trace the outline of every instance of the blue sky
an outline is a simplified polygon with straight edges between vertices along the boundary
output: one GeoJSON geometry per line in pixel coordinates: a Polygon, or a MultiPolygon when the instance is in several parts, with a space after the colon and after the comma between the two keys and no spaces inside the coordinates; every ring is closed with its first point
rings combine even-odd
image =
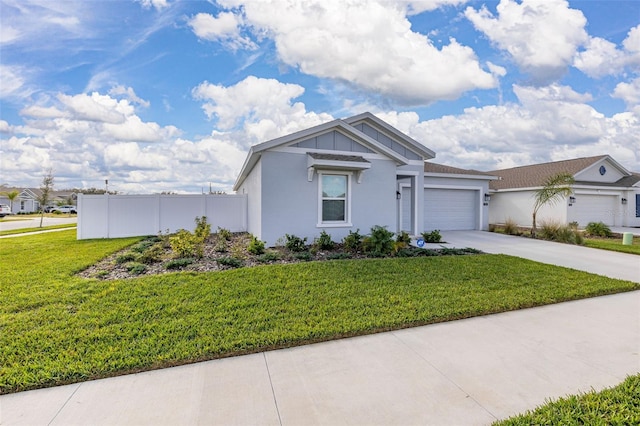
{"type": "Polygon", "coordinates": [[[0,0],[0,184],[37,187],[46,168],[53,168],[57,188],[102,187],[108,178],[110,188],[122,192],[200,192],[203,188],[229,191],[251,145],[337,118],[370,111],[436,152],[436,162],[459,167],[487,170],[608,153],[629,170],[640,171],[640,1],[586,1],[342,0],[96,1],[0,0]]]}

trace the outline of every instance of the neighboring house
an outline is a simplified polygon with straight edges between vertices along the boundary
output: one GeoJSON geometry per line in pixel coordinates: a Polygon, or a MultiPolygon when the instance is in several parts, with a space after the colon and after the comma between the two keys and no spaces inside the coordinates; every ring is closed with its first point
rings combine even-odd
{"type": "MultiPolygon", "coordinates": [[[[37,188],[18,188],[0,187],[0,203],[10,205],[9,199],[4,194],[15,190],[19,192],[18,197],[12,202],[12,214],[25,213],[33,213],[40,210],[40,204],[38,200],[41,194],[41,190],[37,188]]],[[[49,202],[50,205],[67,204],[70,198],[75,196],[71,191],[52,191],[49,202]]]]}
{"type": "Polygon", "coordinates": [[[235,192],[248,196],[248,231],[271,246],[287,234],[308,238],[310,242],[324,230],[338,241],[353,231],[368,233],[372,226],[381,225],[394,232],[404,230],[413,235],[436,229],[486,229],[488,225],[488,208],[485,201],[489,181],[494,178],[485,173],[452,168],[424,162],[435,157],[434,152],[370,113],[364,113],[353,117],[336,120],[253,146],[250,150],[234,186],[235,192]]]}
{"type": "Polygon", "coordinates": [[[602,222],[610,226],[640,226],[640,174],[630,172],[607,154],[593,157],[580,158],[493,171],[488,173],[501,177],[500,181],[491,181],[491,202],[489,219],[491,223],[504,223],[510,219],[522,226],[531,226],[535,191],[540,188],[548,177],[563,172],[571,174],[575,180],[572,196],[553,206],[542,207],[538,213],[537,222],[554,221],[565,224],[575,222],[583,227],[590,222],[602,222]]]}

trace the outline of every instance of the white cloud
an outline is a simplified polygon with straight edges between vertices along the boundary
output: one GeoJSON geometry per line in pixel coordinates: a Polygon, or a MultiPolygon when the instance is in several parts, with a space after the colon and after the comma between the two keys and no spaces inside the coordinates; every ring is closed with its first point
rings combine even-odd
{"type": "Polygon", "coordinates": [[[279,60],[309,75],[349,82],[362,90],[406,104],[426,104],[443,99],[456,99],[467,90],[496,88],[497,80],[493,74],[482,69],[473,50],[452,39],[441,48],[437,48],[427,36],[411,30],[406,4],[383,1],[356,0],[345,2],[317,0],[259,1],[228,0],[221,3],[225,6],[244,10],[245,25],[250,25],[257,35],[274,39],[279,60]]]}
{"type": "Polygon", "coordinates": [[[216,127],[221,130],[232,130],[241,124],[250,138],[246,143],[255,143],[279,136],[287,132],[296,130],[329,121],[332,117],[327,114],[317,114],[306,111],[303,103],[292,103],[292,100],[304,94],[304,87],[294,84],[286,84],[274,79],[266,79],[249,76],[235,85],[227,87],[204,82],[193,90],[193,94],[196,99],[205,101],[203,109],[209,118],[216,117],[217,121],[216,127]]]}
{"type": "Polygon", "coordinates": [[[377,115],[435,151],[437,156],[434,161],[460,167],[482,170],[491,170],[548,161],[603,154],[609,154],[632,169],[640,164],[640,114],[631,112],[608,117],[584,103],[590,99],[590,95],[578,93],[566,86],[552,85],[548,87],[537,88],[520,86],[513,87],[520,102],[498,106],[492,105],[476,108],[468,108],[460,115],[451,115],[432,120],[420,121],[414,112],[385,112],[377,115]]]}
{"type": "Polygon", "coordinates": [[[640,77],[634,79],[629,83],[622,82],[618,84],[615,88],[612,96],[616,98],[622,99],[628,106],[635,106],[640,104],[640,77]]]}
{"type": "Polygon", "coordinates": [[[467,2],[469,0],[402,0],[397,3],[406,4],[407,9],[409,14],[418,14],[427,11],[431,11],[435,10],[444,6],[454,6],[462,4],[467,2]]]}
{"type": "Polygon", "coordinates": [[[0,80],[3,84],[0,84],[0,98],[7,98],[16,96],[20,96],[24,89],[25,81],[22,71],[19,67],[3,65],[0,64],[0,80]]]}
{"type": "Polygon", "coordinates": [[[11,126],[8,122],[4,120],[0,120],[0,133],[9,133],[13,131],[13,126],[11,126]]]}
{"type": "Polygon", "coordinates": [[[138,0],[141,4],[143,7],[148,9],[152,7],[156,9],[157,10],[161,10],[169,6],[169,4],[168,0],[138,0]]]}
{"type": "Polygon", "coordinates": [[[465,11],[465,16],[494,43],[500,48],[507,51],[522,70],[528,73],[539,83],[548,83],[556,80],[564,74],[571,63],[578,48],[587,41],[588,36],[585,30],[586,20],[581,11],[570,8],[566,0],[524,0],[520,3],[513,0],[501,0],[497,8],[498,15],[496,18],[484,5],[479,11],[469,6],[465,11]]]}
{"type": "Polygon", "coordinates": [[[609,75],[617,75],[622,74],[627,67],[637,71],[640,66],[640,25],[631,29],[622,44],[623,48],[619,50],[614,43],[598,37],[591,37],[585,46],[585,50],[577,53],[574,59],[574,66],[591,77],[597,78],[609,75]]]}
{"type": "Polygon", "coordinates": [[[249,49],[256,49],[257,47],[250,39],[241,35],[242,17],[230,12],[222,12],[216,17],[206,13],[199,13],[189,21],[189,25],[197,36],[202,39],[220,42],[229,47],[235,50],[240,48],[249,49]]]}
{"type": "Polygon", "coordinates": [[[20,33],[21,32],[9,25],[2,25],[0,28],[0,44],[10,44],[19,39],[20,37],[20,33]]]}
{"type": "Polygon", "coordinates": [[[146,108],[150,107],[150,102],[143,99],[137,96],[133,88],[129,87],[125,87],[121,85],[117,85],[110,90],[109,89],[109,94],[115,96],[119,96],[123,95],[130,101],[138,104],[146,108]]]}
{"type": "Polygon", "coordinates": [[[107,95],[101,95],[97,92],[93,92],[91,95],[83,94],[72,96],[61,94],[57,96],[58,99],[76,119],[83,120],[117,124],[125,121],[125,116],[133,113],[133,107],[125,100],[118,100],[107,95]]]}

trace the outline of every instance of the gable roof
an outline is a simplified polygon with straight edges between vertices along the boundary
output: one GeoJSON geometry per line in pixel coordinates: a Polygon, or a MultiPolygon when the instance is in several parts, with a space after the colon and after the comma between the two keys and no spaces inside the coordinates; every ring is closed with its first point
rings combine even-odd
{"type": "Polygon", "coordinates": [[[264,151],[291,144],[335,129],[375,152],[380,153],[392,159],[402,166],[408,164],[408,159],[354,127],[350,124],[365,120],[372,122],[392,134],[415,151],[428,158],[432,158],[436,155],[430,150],[396,129],[369,113],[365,113],[345,119],[338,119],[296,132],[252,146],[250,149],[233,188],[236,192],[258,161],[264,151]]]}
{"type": "MultiPolygon", "coordinates": [[[[604,159],[607,159],[616,165],[619,164],[607,155],[598,155],[600,156],[586,157],[517,167],[506,169],[490,171],[489,173],[500,177],[501,179],[490,183],[490,188],[496,190],[504,189],[527,188],[538,187],[543,186],[546,179],[559,173],[568,173],[574,176],[592,165],[604,159]]],[[[626,171],[621,165],[620,168],[627,176],[609,186],[629,186],[626,180],[631,174],[626,171]]]]}
{"type": "Polygon", "coordinates": [[[460,175],[479,176],[483,176],[489,179],[497,180],[498,177],[489,173],[475,170],[471,169],[463,169],[445,165],[429,162],[425,162],[424,166],[424,170],[425,174],[451,174],[460,175]]]}

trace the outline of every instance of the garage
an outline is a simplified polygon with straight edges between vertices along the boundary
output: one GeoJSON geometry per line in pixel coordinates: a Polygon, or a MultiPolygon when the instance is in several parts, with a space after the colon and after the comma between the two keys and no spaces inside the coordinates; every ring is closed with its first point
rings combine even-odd
{"type": "Polygon", "coordinates": [[[479,218],[478,220],[479,192],[475,190],[448,188],[425,188],[424,193],[424,231],[430,231],[435,229],[442,230],[473,230],[478,229],[479,218]]]}
{"type": "Polygon", "coordinates": [[[570,221],[574,221],[578,222],[579,226],[585,226],[590,222],[602,222],[609,226],[616,226],[616,220],[618,203],[618,197],[614,195],[594,194],[582,194],[578,193],[575,195],[576,203],[569,207],[569,215],[570,221]]]}

